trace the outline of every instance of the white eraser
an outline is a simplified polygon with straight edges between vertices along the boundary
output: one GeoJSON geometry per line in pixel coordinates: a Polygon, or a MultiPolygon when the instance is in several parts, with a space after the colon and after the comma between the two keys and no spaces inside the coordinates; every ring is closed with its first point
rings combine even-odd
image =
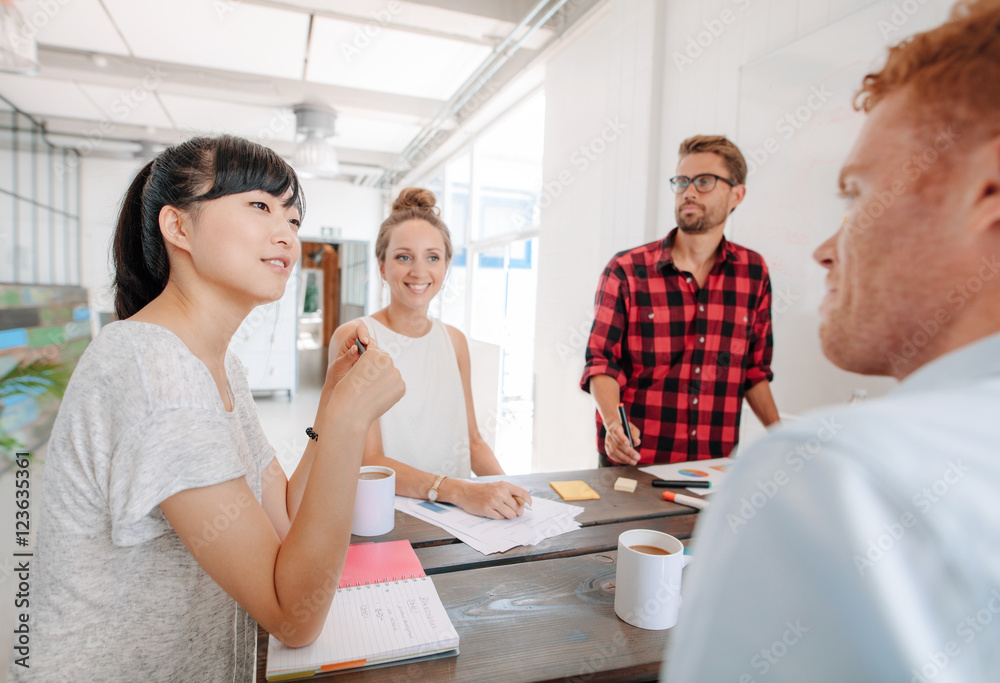
{"type": "Polygon", "coordinates": [[[617,491],[632,493],[635,491],[638,483],[637,480],[621,477],[619,477],[614,484],[614,489],[617,491]]]}

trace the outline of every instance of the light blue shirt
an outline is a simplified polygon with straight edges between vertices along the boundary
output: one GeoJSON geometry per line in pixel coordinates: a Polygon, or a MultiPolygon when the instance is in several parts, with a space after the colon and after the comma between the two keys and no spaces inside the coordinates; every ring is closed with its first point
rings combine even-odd
{"type": "Polygon", "coordinates": [[[732,683],[901,681],[905,683],[1000,681],[1000,333],[950,353],[915,372],[885,398],[820,411],[767,435],[744,452],[698,525],[679,623],[672,631],[662,678],[671,683],[727,681],[732,683]]]}

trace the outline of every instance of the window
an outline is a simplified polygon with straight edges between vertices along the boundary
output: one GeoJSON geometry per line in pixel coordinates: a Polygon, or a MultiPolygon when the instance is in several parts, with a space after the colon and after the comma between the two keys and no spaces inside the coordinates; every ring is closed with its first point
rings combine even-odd
{"type": "Polygon", "coordinates": [[[442,216],[451,231],[455,251],[445,286],[429,313],[464,331],[471,341],[494,345],[499,351],[499,390],[495,405],[476,405],[480,425],[495,426],[495,452],[503,468],[510,474],[530,472],[531,459],[534,377],[533,357],[538,265],[539,202],[542,188],[542,157],[544,130],[544,95],[539,93],[528,98],[421,183],[436,192],[442,209],[442,216]]]}

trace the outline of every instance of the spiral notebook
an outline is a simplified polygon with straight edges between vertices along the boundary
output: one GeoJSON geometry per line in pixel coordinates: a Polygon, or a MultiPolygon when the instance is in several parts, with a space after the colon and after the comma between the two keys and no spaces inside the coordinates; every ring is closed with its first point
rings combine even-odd
{"type": "Polygon", "coordinates": [[[312,644],[302,648],[289,648],[278,641],[273,635],[269,637],[266,676],[268,681],[294,680],[334,671],[386,665],[400,661],[458,654],[459,637],[450,620],[431,579],[427,577],[408,540],[389,542],[352,544],[349,548],[344,570],[321,636],[312,644]]]}

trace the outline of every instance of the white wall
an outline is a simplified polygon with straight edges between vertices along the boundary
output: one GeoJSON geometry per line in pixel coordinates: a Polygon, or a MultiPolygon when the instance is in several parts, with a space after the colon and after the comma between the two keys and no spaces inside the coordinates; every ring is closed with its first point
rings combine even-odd
{"type": "MultiPolygon", "coordinates": [[[[604,265],[615,252],[664,236],[674,225],[674,200],[667,181],[676,165],[679,141],[694,134],[725,134],[739,144],[741,68],[770,53],[875,3],[871,0],[705,0],[701,2],[614,2],[548,64],[546,79],[546,132],[544,178],[549,184],[568,168],[572,182],[543,208],[540,247],[539,303],[536,336],[536,382],[533,468],[538,471],[592,467],[596,462],[592,399],[578,388],[596,283],[604,265]],[[573,152],[599,134],[604,121],[618,117],[629,126],[622,136],[584,170],[573,164],[573,152]]],[[[814,405],[846,401],[845,384],[867,387],[871,396],[886,391],[893,383],[853,375],[831,387],[821,382],[798,385],[793,371],[797,354],[809,352],[809,362],[823,363],[825,377],[841,372],[817,355],[817,316],[775,315],[775,394],[781,411],[794,414],[814,405]]],[[[804,264],[802,278],[823,277],[817,265],[804,264]]],[[[726,231],[741,236],[739,209],[726,231]]],[[[766,245],[757,240],[752,246],[768,257],[766,245]]],[[[747,202],[755,190],[750,182],[747,202]]],[[[794,145],[781,152],[794,154],[794,145]]],[[[752,429],[755,419],[743,420],[752,429]]]]}
{"type": "Polygon", "coordinates": [[[121,200],[135,175],[142,168],[138,160],[124,160],[89,157],[82,157],[80,164],[80,210],[82,241],[81,246],[82,267],[81,272],[81,283],[88,291],[92,310],[109,312],[113,310],[111,245],[121,200]]]}
{"type": "Polygon", "coordinates": [[[536,335],[533,471],[554,471],[597,466],[592,399],[578,388],[593,311],[593,295],[602,269],[614,252],[645,242],[649,191],[650,137],[656,137],[659,123],[651,117],[659,87],[654,78],[654,47],[657,4],[654,0],[638,0],[626,3],[610,2],[586,29],[548,63],[546,73],[546,119],[536,335]]]}

